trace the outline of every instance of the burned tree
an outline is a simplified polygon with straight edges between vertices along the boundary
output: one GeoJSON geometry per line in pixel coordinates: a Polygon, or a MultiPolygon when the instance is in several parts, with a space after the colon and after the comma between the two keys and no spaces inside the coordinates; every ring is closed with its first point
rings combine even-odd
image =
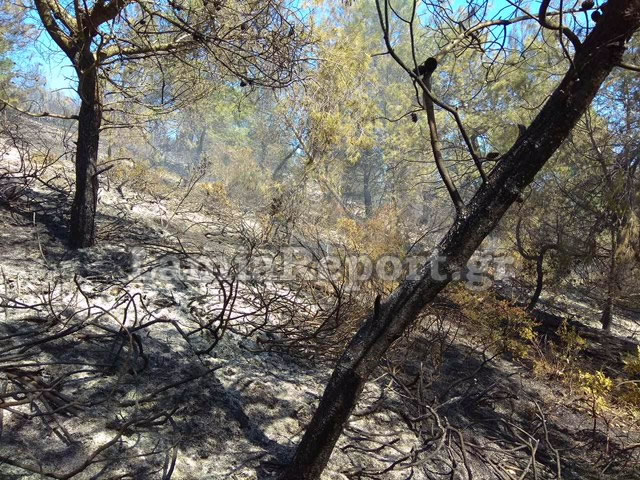
{"type": "Polygon", "coordinates": [[[98,150],[101,131],[108,112],[118,117],[120,122],[129,113],[128,108],[108,107],[105,103],[105,92],[116,93],[125,104],[138,96],[147,99],[152,96],[149,91],[140,96],[136,86],[154,81],[159,85],[153,109],[175,107],[178,101],[193,100],[193,78],[183,81],[181,86],[171,88],[170,81],[190,72],[196,77],[256,86],[283,87],[294,81],[307,36],[298,16],[285,0],[268,0],[261,2],[219,2],[175,0],[152,2],[144,0],[96,0],[92,2],[64,2],[60,0],[32,0],[43,27],[72,63],[77,77],[77,90],[81,104],[78,114],[72,117],[79,122],[76,155],[76,189],[72,207],[69,244],[73,249],[94,245],[96,229],[95,222],[99,181],[98,150]],[[146,60],[149,69],[157,72],[142,78],[130,69],[133,62],[140,71],[146,60]],[[169,59],[173,61],[173,67],[165,63],[169,59]]]}
{"type": "MultiPolygon", "coordinates": [[[[418,315],[454,277],[459,274],[482,241],[495,227],[506,212],[566,138],[589,106],[603,83],[615,67],[623,65],[623,56],[627,43],[640,26],[640,0],[611,0],[601,8],[603,14],[582,40],[564,21],[565,12],[550,13],[550,0],[541,0],[537,14],[529,13],[521,17],[488,21],[481,20],[465,29],[457,38],[450,39],[448,50],[467,43],[471,48],[479,42],[479,33],[495,26],[507,26],[517,22],[536,20],[543,29],[557,36],[569,64],[568,71],[533,121],[489,174],[483,172],[482,164],[465,130],[457,110],[434,96],[428,79],[420,75],[414,48],[412,61],[408,66],[396,51],[390,25],[404,24],[408,26],[413,41],[414,25],[417,17],[418,1],[413,1],[413,11],[405,18],[386,0],[377,0],[376,4],[387,51],[417,84],[427,100],[426,110],[431,102],[452,115],[481,179],[481,186],[466,204],[452,182],[446,186],[457,212],[452,226],[433,252],[432,261],[422,269],[418,280],[406,280],[368,316],[338,361],[318,407],[299,445],[292,461],[280,478],[284,480],[318,479],[324,469],[365,384],[390,346],[415,320],[418,315]],[[432,275],[432,268],[439,265],[441,275],[432,275]]],[[[430,128],[432,146],[437,147],[435,119],[431,119],[435,128],[430,128]]],[[[446,173],[446,165],[433,148],[439,169],[446,173]]]]}

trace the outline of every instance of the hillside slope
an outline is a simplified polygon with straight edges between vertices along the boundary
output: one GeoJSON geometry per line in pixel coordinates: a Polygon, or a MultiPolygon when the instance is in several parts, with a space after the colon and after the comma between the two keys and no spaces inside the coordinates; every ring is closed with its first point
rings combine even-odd
{"type": "MultiPolygon", "coordinates": [[[[48,182],[28,181],[20,195],[0,205],[0,478],[113,478],[236,479],[273,478],[300,438],[327,381],[335,355],[344,343],[345,326],[322,327],[332,304],[331,292],[309,283],[291,284],[242,277],[239,267],[257,258],[277,258],[279,251],[261,217],[203,197],[184,199],[184,184],[171,184],[175,194],[162,199],[127,187],[101,191],[98,247],[71,253],[64,247],[69,196],[50,188],[70,165],[66,158],[47,171],[48,182]]],[[[640,432],[637,414],[616,405],[591,405],[591,397],[577,386],[570,388],[560,379],[534,373],[531,362],[511,355],[496,356],[474,329],[468,329],[457,305],[444,300],[383,360],[378,377],[370,383],[323,478],[371,478],[394,479],[639,478],[640,432]]],[[[4,169],[19,170],[20,153],[12,150],[0,162],[4,169]]],[[[588,345],[600,353],[612,345],[605,341],[588,345]]],[[[619,370],[621,354],[610,354],[619,370]]],[[[581,352],[573,361],[587,363],[581,352]]]]}

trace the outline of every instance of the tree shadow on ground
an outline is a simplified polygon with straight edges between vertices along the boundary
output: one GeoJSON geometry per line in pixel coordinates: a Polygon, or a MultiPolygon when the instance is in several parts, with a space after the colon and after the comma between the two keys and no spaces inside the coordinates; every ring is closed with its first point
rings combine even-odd
{"type": "MultiPolygon", "coordinates": [[[[555,478],[559,460],[562,472],[562,478],[580,480],[587,478],[616,478],[635,479],[639,477],[631,459],[635,452],[630,451],[627,459],[619,455],[624,446],[616,440],[624,438],[626,446],[640,441],[640,431],[629,432],[624,425],[605,425],[601,419],[597,429],[592,432],[593,418],[586,409],[578,409],[567,400],[563,402],[557,400],[570,397],[561,385],[546,386],[543,381],[515,363],[498,358],[490,362],[478,351],[460,343],[452,343],[443,352],[439,372],[424,384],[416,381],[418,374],[425,369],[422,361],[429,359],[433,353],[434,343],[427,341],[412,343],[412,356],[404,359],[401,367],[410,390],[416,393],[417,384],[428,391],[421,394],[430,399],[441,420],[461,432],[473,448],[468,447],[468,460],[475,474],[483,478],[492,478],[496,474],[487,468],[487,455],[475,455],[478,446],[483,446],[498,461],[516,461],[523,470],[532,456],[529,441],[536,443],[535,456],[541,478],[555,478]],[[608,475],[602,476],[601,471],[611,462],[608,475]],[[520,449],[523,453],[517,457],[511,453],[520,449]]],[[[417,415],[414,406],[407,402],[401,405],[407,418],[417,415]]]]}

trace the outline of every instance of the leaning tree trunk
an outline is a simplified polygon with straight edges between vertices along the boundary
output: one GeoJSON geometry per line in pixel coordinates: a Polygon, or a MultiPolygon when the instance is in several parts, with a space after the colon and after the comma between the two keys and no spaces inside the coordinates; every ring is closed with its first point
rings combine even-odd
{"type": "Polygon", "coordinates": [[[83,51],[79,62],[76,68],[79,81],[78,91],[81,101],[81,105],[78,117],[78,136],[75,162],[76,180],[76,189],[71,211],[71,218],[69,243],[71,248],[83,248],[92,246],[95,242],[95,220],[98,196],[98,179],[97,172],[99,137],[102,115],[102,106],[99,92],[98,77],[93,54],[89,51],[83,51]]]}
{"type": "Polygon", "coordinates": [[[317,409],[299,445],[291,463],[281,476],[279,480],[315,480],[320,477],[366,382],[391,344],[412,324],[418,315],[449,282],[454,272],[460,271],[483,240],[494,228],[507,210],[568,135],[590,104],[601,85],[616,64],[621,61],[625,43],[640,24],[640,0],[609,0],[609,7],[576,54],[572,65],[562,81],[531,125],[499,163],[468,205],[461,211],[453,225],[436,249],[434,258],[425,265],[418,280],[407,280],[385,301],[377,306],[353,338],[338,362],[317,409]]]}

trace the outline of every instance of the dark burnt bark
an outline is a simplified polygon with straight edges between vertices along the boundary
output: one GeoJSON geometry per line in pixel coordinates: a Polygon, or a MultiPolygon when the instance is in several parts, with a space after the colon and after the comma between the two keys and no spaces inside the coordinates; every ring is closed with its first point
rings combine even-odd
{"type": "Polygon", "coordinates": [[[281,180],[281,179],[289,161],[296,153],[299,147],[297,144],[290,152],[285,155],[273,171],[272,175],[272,179],[277,181],[281,180]]]}
{"type": "Polygon", "coordinates": [[[613,298],[611,294],[609,293],[606,298],[600,320],[603,330],[610,331],[612,324],[612,316],[613,298]]]}
{"type": "Polygon", "coordinates": [[[120,0],[111,1],[108,5],[98,2],[92,10],[78,7],[73,14],[55,0],[33,0],[43,25],[53,40],[67,56],[75,68],[78,79],[78,92],[81,102],[78,118],[78,134],[75,163],[76,169],[76,187],[71,212],[69,244],[71,248],[82,248],[92,246],[95,241],[95,220],[98,190],[97,165],[100,128],[102,120],[102,100],[100,96],[96,56],[92,49],[93,39],[97,36],[100,25],[117,17],[128,2],[120,0]]]}
{"type": "Polygon", "coordinates": [[[531,254],[526,252],[522,243],[521,235],[522,217],[519,217],[516,227],[516,246],[519,253],[524,259],[536,262],[536,287],[526,308],[527,311],[533,311],[540,297],[544,284],[544,259],[548,250],[560,248],[558,244],[546,244],[541,247],[536,255],[531,254]]]}
{"type": "Polygon", "coordinates": [[[617,231],[612,227],[610,231],[611,240],[610,263],[607,278],[606,296],[603,307],[600,320],[603,329],[609,331],[612,325],[613,307],[614,296],[617,290],[617,285],[618,281],[617,276],[617,258],[619,245],[617,231]]]}
{"type": "Polygon", "coordinates": [[[536,262],[536,287],[526,308],[527,311],[533,311],[536,306],[542,292],[544,284],[544,262],[545,254],[550,250],[557,247],[554,245],[544,245],[539,251],[537,257],[535,258],[536,262]]]}
{"type": "Polygon", "coordinates": [[[538,255],[536,261],[536,287],[528,304],[526,308],[527,311],[532,311],[535,307],[540,297],[543,288],[544,280],[544,256],[545,252],[543,249],[538,255]]]}
{"type": "Polygon", "coordinates": [[[442,275],[432,275],[431,270],[437,269],[439,262],[434,259],[425,265],[418,280],[406,280],[367,318],[338,361],[318,407],[300,443],[291,463],[279,480],[314,480],[320,477],[366,382],[391,344],[411,325],[419,314],[449,282],[453,273],[462,269],[481,242],[494,228],[507,210],[565,139],[592,101],[599,88],[616,64],[621,61],[625,43],[640,24],[640,0],[610,0],[606,12],[576,54],[572,65],[560,84],[531,125],[504,157],[472,199],[469,205],[460,211],[454,223],[434,253],[445,259],[440,268],[442,275]]]}
{"type": "Polygon", "coordinates": [[[76,187],[71,212],[70,235],[69,242],[70,248],[83,248],[92,246],[95,242],[95,220],[98,196],[98,185],[97,166],[100,128],[102,120],[102,108],[99,90],[98,77],[93,54],[87,47],[80,53],[76,69],[79,81],[78,91],[81,101],[81,105],[78,118],[78,135],[75,164],[76,178],[76,187]]]}

